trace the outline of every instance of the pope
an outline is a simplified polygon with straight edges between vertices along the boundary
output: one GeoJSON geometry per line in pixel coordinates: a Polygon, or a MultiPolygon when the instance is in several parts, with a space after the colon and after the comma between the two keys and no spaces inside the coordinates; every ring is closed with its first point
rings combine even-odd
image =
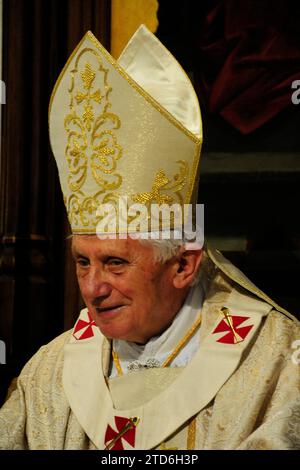
{"type": "Polygon", "coordinates": [[[85,304],[73,328],[40,349],[25,366],[18,379],[16,387],[0,411],[0,449],[79,449],[83,450],[184,449],[300,449],[299,364],[293,358],[293,344],[300,339],[300,323],[261,291],[216,250],[193,240],[177,217],[152,217],[151,206],[157,204],[172,208],[196,205],[202,130],[201,117],[197,97],[190,81],[172,55],[145,27],[141,26],[129,42],[117,62],[89,31],[72,54],[57,81],[50,100],[49,115],[50,142],[57,164],[65,203],[72,231],[72,248],[79,285],[85,304]],[[120,222],[117,206],[124,196],[129,204],[128,217],[120,222]],[[110,212],[108,225],[103,224],[103,207],[114,207],[119,221],[116,225],[110,212]],[[137,204],[145,209],[138,213],[137,204]]]}

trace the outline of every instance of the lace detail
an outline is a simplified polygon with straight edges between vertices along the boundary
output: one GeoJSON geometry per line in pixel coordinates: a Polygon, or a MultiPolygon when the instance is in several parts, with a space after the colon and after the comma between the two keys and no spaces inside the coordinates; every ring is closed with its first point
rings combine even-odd
{"type": "Polygon", "coordinates": [[[138,360],[134,361],[127,366],[128,371],[134,371],[142,369],[157,368],[161,366],[160,362],[157,359],[153,358],[149,358],[143,363],[139,361],[138,360]]]}

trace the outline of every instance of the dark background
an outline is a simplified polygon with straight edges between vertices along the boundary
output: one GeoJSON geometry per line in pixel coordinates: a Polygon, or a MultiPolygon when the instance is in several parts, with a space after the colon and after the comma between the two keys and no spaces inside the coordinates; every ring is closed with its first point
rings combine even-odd
{"type": "MultiPolygon", "coordinates": [[[[2,108],[0,179],[0,339],[6,341],[7,365],[0,365],[0,402],[4,398],[8,384],[32,354],[43,344],[72,326],[79,312],[81,301],[66,238],[69,233],[55,163],[49,147],[47,113],[49,98],[56,80],[69,55],[89,28],[109,50],[110,36],[110,0],[3,0],[3,79],[6,84],[7,103],[2,108]]],[[[159,25],[157,35],[176,57],[192,78],[200,100],[204,127],[204,144],[201,162],[199,201],[205,204],[205,228],[207,238],[250,277],[256,284],[281,305],[296,315],[300,315],[300,226],[299,222],[300,180],[299,108],[288,101],[276,115],[249,133],[242,133],[222,116],[224,101],[212,107],[207,82],[211,83],[218,72],[218,61],[229,54],[232,43],[226,44],[225,24],[230,25],[246,15],[237,5],[248,5],[247,18],[251,17],[255,26],[259,17],[260,35],[270,28],[300,52],[297,10],[294,3],[259,1],[228,2],[212,1],[175,1],[161,0],[158,13],[159,25]],[[212,60],[207,56],[207,41],[221,46],[222,57],[217,53],[212,60]],[[207,27],[214,7],[218,13],[207,27]]],[[[289,47],[279,53],[275,63],[264,64],[264,73],[270,73],[270,81],[276,89],[276,79],[284,71],[286,81],[300,70],[297,60],[287,62],[289,47]]],[[[237,69],[228,87],[240,77],[237,69]]],[[[243,104],[247,111],[253,100],[243,104]]],[[[226,98],[226,85],[222,93],[226,98]]]]}

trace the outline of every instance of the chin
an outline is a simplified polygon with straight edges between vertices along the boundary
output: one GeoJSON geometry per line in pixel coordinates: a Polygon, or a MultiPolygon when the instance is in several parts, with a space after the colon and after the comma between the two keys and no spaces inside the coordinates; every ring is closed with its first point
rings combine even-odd
{"type": "Polygon", "coordinates": [[[128,341],[132,341],[130,333],[124,331],[117,328],[112,327],[112,325],[98,325],[99,328],[102,334],[108,339],[116,339],[128,341]]]}

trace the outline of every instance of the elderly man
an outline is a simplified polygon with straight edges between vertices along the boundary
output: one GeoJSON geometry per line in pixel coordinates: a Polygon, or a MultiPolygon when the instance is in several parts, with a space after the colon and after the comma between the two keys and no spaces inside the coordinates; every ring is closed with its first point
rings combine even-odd
{"type": "Polygon", "coordinates": [[[70,58],[55,87],[50,104],[50,136],[73,233],[72,246],[80,289],[86,305],[72,331],[64,333],[39,351],[22,370],[16,389],[0,411],[0,449],[300,449],[299,367],[293,357],[293,344],[300,336],[299,322],[260,291],[218,252],[175,238],[180,227],[172,218],[170,239],[164,239],[166,221],[151,217],[137,222],[134,204],[142,204],[148,209],[154,204],[191,203],[195,195],[201,140],[201,119],[194,92],[189,81],[171,55],[143,26],[131,40],[117,63],[90,33],[85,36],[70,58]],[[108,230],[104,230],[102,207],[110,202],[120,217],[118,202],[125,194],[130,197],[129,217],[108,221],[108,230]],[[133,238],[139,232],[140,239],[133,238]]]}

